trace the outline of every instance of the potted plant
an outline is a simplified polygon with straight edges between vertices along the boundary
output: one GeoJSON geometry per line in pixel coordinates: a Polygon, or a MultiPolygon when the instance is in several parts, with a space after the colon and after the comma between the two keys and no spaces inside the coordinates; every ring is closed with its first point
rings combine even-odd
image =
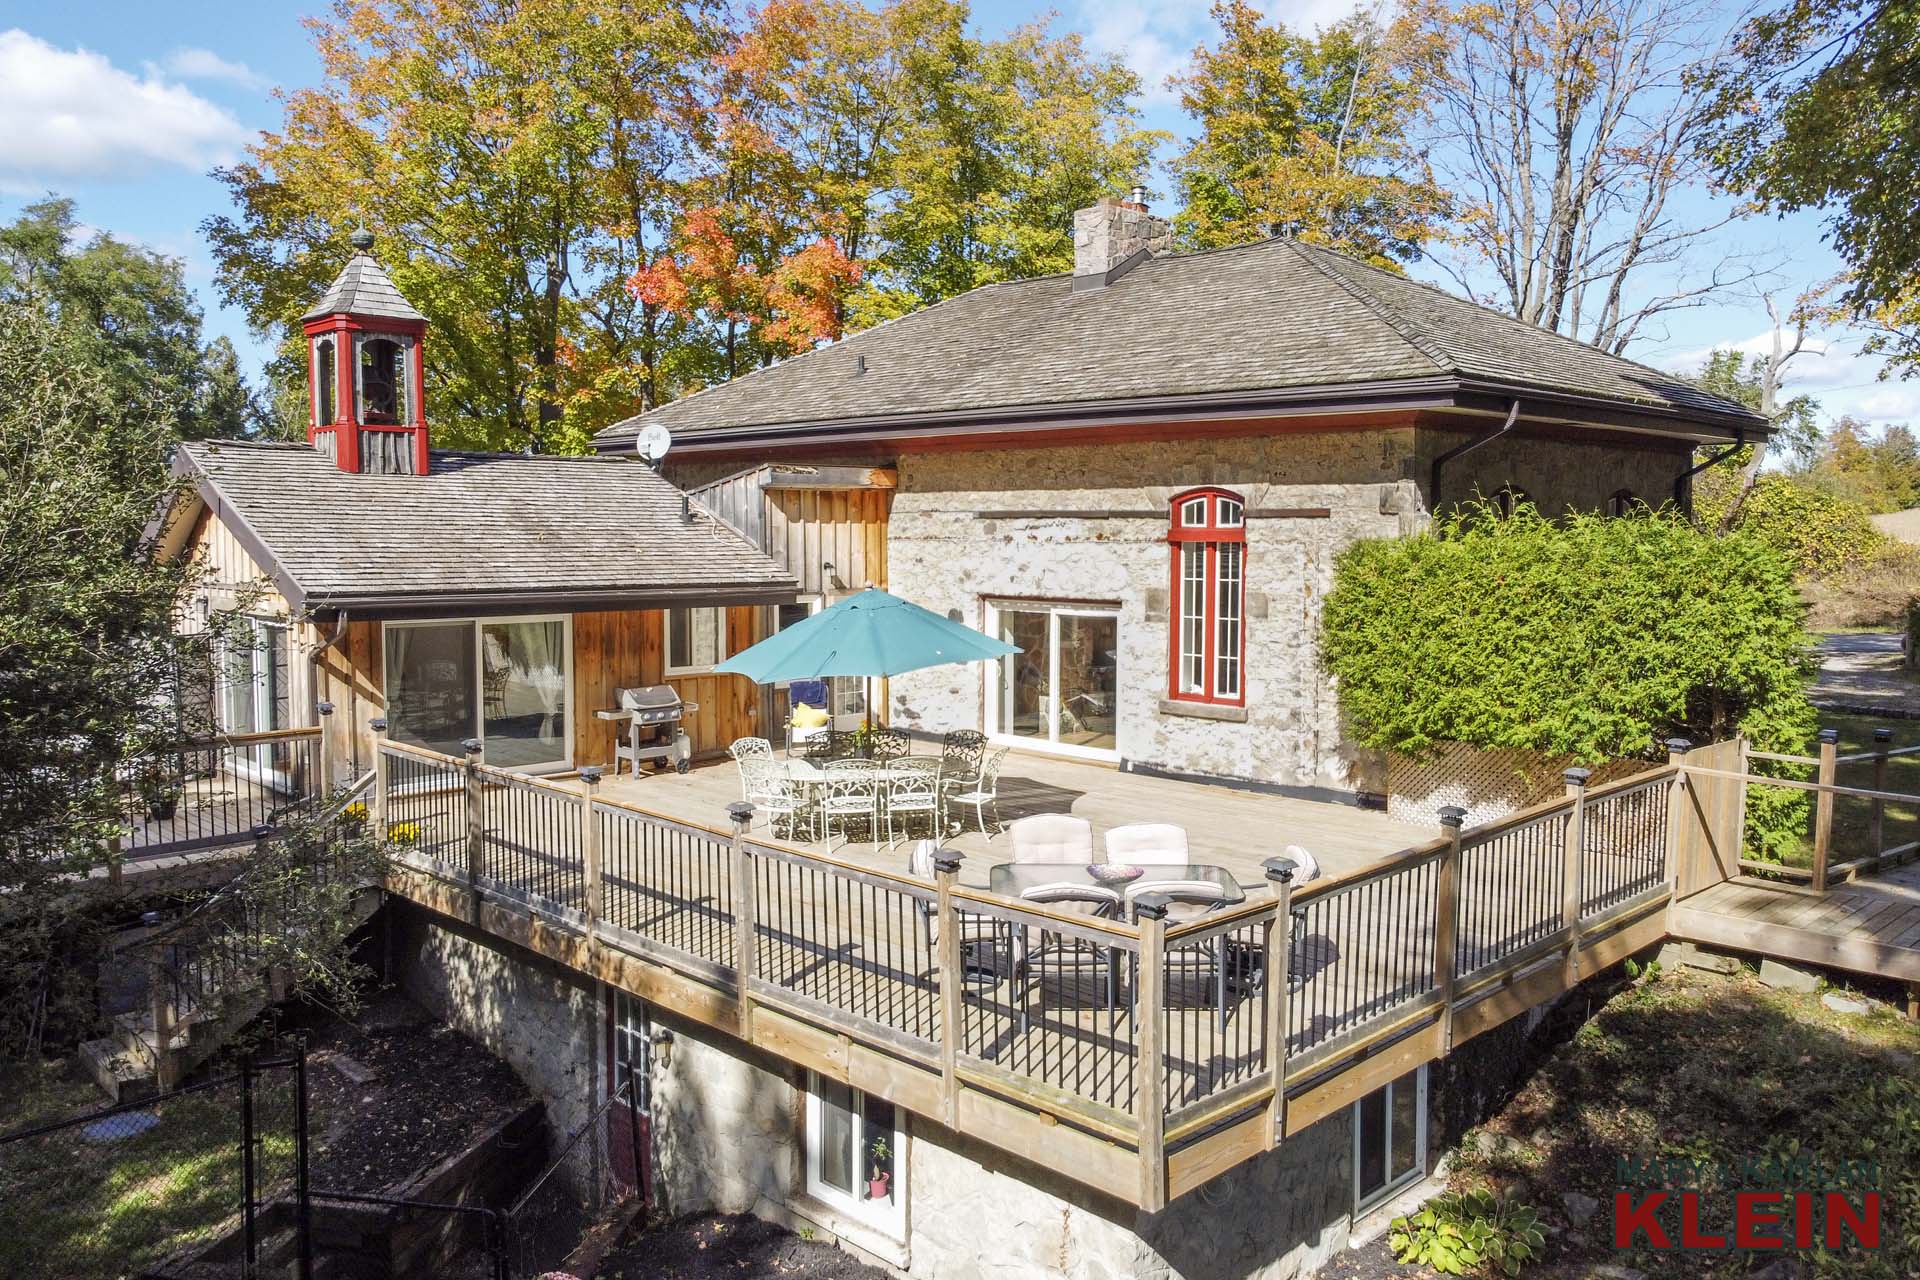
{"type": "Polygon", "coordinates": [[[869,1200],[883,1200],[888,1198],[891,1175],[891,1148],[885,1136],[876,1136],[870,1144],[869,1153],[872,1161],[870,1175],[867,1185],[867,1195],[869,1200]]]}
{"type": "Polygon", "coordinates": [[[397,846],[407,847],[416,844],[420,839],[422,832],[420,824],[413,821],[402,821],[389,824],[386,834],[388,842],[397,846]]]}
{"type": "Polygon", "coordinates": [[[150,760],[142,765],[136,777],[136,789],[149,820],[157,822],[169,821],[175,816],[184,788],[159,762],[150,760]]]}

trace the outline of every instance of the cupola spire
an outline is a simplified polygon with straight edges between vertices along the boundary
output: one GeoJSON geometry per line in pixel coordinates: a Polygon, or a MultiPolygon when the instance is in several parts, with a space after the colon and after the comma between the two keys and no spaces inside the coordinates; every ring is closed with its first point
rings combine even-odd
{"type": "Polygon", "coordinates": [[[310,442],[344,471],[374,474],[426,474],[428,465],[422,350],[427,321],[402,295],[371,252],[375,237],[362,227],[348,237],[354,253],[315,306],[302,318],[310,355],[310,442]]]}

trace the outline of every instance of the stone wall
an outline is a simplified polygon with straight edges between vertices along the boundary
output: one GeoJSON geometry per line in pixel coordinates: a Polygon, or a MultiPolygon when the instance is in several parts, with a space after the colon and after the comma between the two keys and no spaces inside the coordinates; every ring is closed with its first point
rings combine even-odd
{"type": "MultiPolygon", "coordinates": [[[[1318,669],[1318,603],[1331,584],[1333,554],[1357,538],[1391,536],[1418,525],[1417,504],[1399,483],[1414,443],[1411,429],[1204,440],[1173,447],[1155,443],[903,456],[889,529],[889,574],[920,604],[982,626],[986,598],[1029,598],[1117,605],[1119,614],[1117,741],[1123,760],[1177,772],[1254,779],[1285,785],[1354,790],[1357,757],[1340,742],[1335,699],[1318,669]],[[1245,496],[1247,507],[1247,710],[1241,724],[1164,710],[1168,679],[1169,500],[1177,493],[1202,484],[1227,487],[1245,496]],[[1261,512],[1327,509],[1329,517],[1269,516],[1261,512]]],[[[892,680],[893,722],[934,730],[982,724],[986,669],[978,665],[933,668],[892,680]]]]}
{"type": "MultiPolygon", "coordinates": [[[[1401,536],[1425,527],[1431,458],[1469,436],[1409,427],[1141,443],[902,455],[888,534],[890,580],[916,602],[981,627],[988,598],[1114,605],[1119,613],[1118,754],[1130,765],[1322,792],[1385,792],[1385,760],[1346,741],[1334,691],[1319,668],[1319,615],[1339,551],[1361,538],[1401,536]],[[1168,702],[1170,552],[1166,540],[1171,497],[1203,484],[1233,489],[1248,500],[1246,708],[1221,715],[1168,702]]],[[[1658,501],[1685,462],[1685,449],[1665,444],[1634,449],[1522,436],[1486,446],[1448,466],[1442,482],[1448,494],[1517,484],[1550,513],[1570,506],[1598,509],[1621,487],[1658,501]]],[[[984,725],[990,670],[978,665],[930,668],[891,681],[893,723],[930,731],[984,725]]]]}
{"type": "MultiPolygon", "coordinates": [[[[1611,495],[1624,488],[1655,509],[1672,499],[1674,479],[1690,465],[1691,447],[1683,442],[1651,441],[1635,448],[1622,443],[1590,443],[1516,432],[1448,463],[1442,470],[1440,501],[1451,504],[1477,493],[1489,497],[1506,485],[1522,489],[1546,516],[1559,516],[1567,510],[1604,511],[1611,495]]],[[[1473,438],[1472,432],[1424,428],[1419,431],[1411,476],[1424,494],[1430,483],[1432,461],[1436,456],[1473,438]]],[[[1499,425],[1490,421],[1483,430],[1499,425]]]]}
{"type": "Polygon", "coordinates": [[[799,1142],[805,1095],[793,1083],[794,1069],[711,1029],[655,1010],[651,1025],[672,1032],[672,1046],[656,1053],[652,1073],[652,1130],[656,1206],[667,1214],[711,1209],[779,1218],[805,1182],[799,1142]]]}
{"type": "Polygon", "coordinates": [[[911,1145],[911,1275],[936,1280],[982,1280],[1043,1275],[1078,1280],[1283,1280],[1306,1275],[1347,1244],[1352,1191],[1352,1112],[1343,1109],[1274,1150],[1238,1166],[1151,1216],[1091,1193],[1050,1171],[1022,1164],[1009,1173],[1006,1157],[933,1125],[917,1125],[911,1145]]]}

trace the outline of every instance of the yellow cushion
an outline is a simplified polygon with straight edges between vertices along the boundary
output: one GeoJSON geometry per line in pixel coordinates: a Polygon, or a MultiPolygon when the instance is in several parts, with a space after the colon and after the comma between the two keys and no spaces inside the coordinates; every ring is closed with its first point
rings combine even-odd
{"type": "Polygon", "coordinates": [[[826,724],[829,718],[826,708],[816,708],[804,703],[793,704],[790,723],[792,727],[799,729],[811,729],[818,728],[826,724]]]}

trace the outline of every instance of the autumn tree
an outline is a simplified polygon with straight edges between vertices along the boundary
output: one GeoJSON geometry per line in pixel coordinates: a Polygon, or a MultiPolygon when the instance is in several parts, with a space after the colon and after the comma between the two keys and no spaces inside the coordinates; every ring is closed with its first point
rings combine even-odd
{"type": "Polygon", "coordinates": [[[1457,202],[1450,235],[1458,249],[1442,261],[1466,291],[1530,323],[1621,353],[1649,321],[1755,279],[1759,266],[1747,256],[1713,251],[1712,238],[1743,212],[1736,203],[1701,199],[1712,173],[1701,149],[1714,117],[1713,94],[1702,79],[1728,57],[1729,36],[1709,0],[1527,0],[1511,5],[1417,0],[1416,14],[1447,51],[1432,82],[1432,153],[1436,171],[1457,202]]]}
{"type": "Polygon", "coordinates": [[[592,430],[705,375],[686,364],[682,321],[626,289],[627,279],[666,238],[681,200],[679,185],[701,129],[700,77],[724,36],[706,0],[433,0],[339,0],[327,16],[309,21],[324,72],[322,85],[288,94],[281,129],[261,136],[244,162],[218,172],[238,210],[206,222],[223,292],[263,330],[286,334],[348,256],[347,235],[364,225],[399,286],[434,325],[426,350],[437,437],[451,444],[554,450],[582,447],[592,430]]]}
{"type": "Polygon", "coordinates": [[[1220,31],[1217,44],[1197,47],[1188,70],[1168,81],[1199,128],[1171,165],[1184,203],[1175,225],[1185,243],[1215,248],[1285,233],[1333,247],[1389,268],[1420,257],[1447,204],[1408,136],[1423,110],[1424,88],[1436,50],[1430,35],[1412,20],[1362,12],[1313,35],[1270,22],[1244,0],[1219,0],[1211,11],[1220,31]]]}
{"type": "Polygon", "coordinates": [[[1118,62],[1089,56],[1078,38],[1031,25],[992,40],[968,32],[969,9],[954,0],[897,0],[874,10],[851,0],[782,0],[763,9],[718,62],[712,148],[687,190],[689,202],[672,246],[633,278],[635,293],[683,313],[712,337],[720,376],[730,376],[865,325],[993,281],[1063,270],[1072,264],[1071,211],[1130,185],[1145,171],[1158,136],[1140,128],[1132,104],[1138,80],[1118,62]]]}
{"type": "Polygon", "coordinates": [[[1920,164],[1920,4],[1912,0],[1793,0],[1751,19],[1736,38],[1737,59],[1706,79],[1719,114],[1711,153],[1723,179],[1778,212],[1819,209],[1826,218],[1829,240],[1852,271],[1847,301],[1857,317],[1875,327],[1867,349],[1888,351],[1899,368],[1920,368],[1920,164]]]}

